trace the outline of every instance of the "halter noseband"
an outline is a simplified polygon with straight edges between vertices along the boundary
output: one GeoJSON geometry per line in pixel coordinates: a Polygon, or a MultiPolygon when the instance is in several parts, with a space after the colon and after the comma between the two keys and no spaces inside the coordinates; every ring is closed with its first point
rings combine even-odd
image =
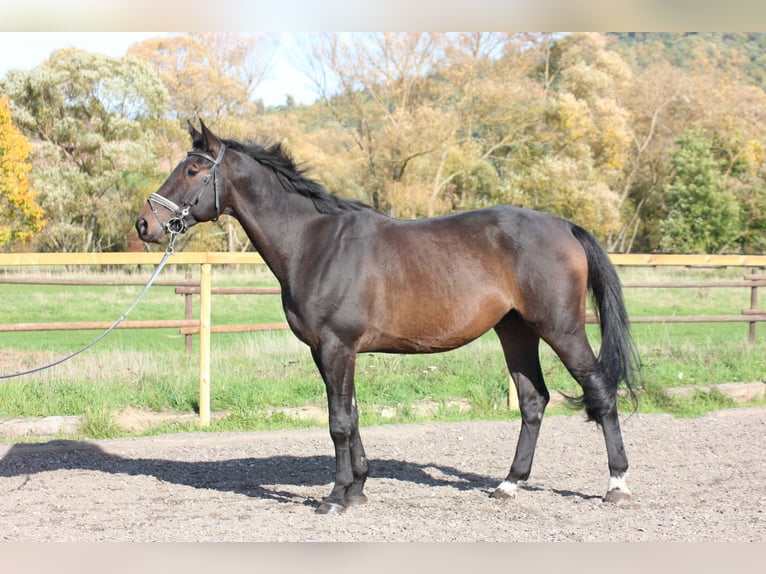
{"type": "Polygon", "coordinates": [[[215,159],[205,153],[197,151],[191,151],[187,153],[187,157],[192,156],[200,157],[212,163],[211,167],[200,183],[197,189],[186,197],[195,196],[190,200],[185,198],[181,204],[183,208],[167,198],[162,196],[157,193],[153,193],[148,197],[147,202],[151,210],[165,231],[174,239],[177,234],[184,233],[188,228],[185,218],[189,213],[191,208],[198,203],[207,187],[212,176],[213,180],[213,187],[216,215],[213,221],[217,220],[220,214],[219,196],[220,188],[220,180],[216,177],[216,172],[222,161],[226,148],[225,144],[221,143],[219,153],[215,159]],[[160,219],[154,204],[158,204],[172,212],[175,215],[163,223],[160,219]]]}

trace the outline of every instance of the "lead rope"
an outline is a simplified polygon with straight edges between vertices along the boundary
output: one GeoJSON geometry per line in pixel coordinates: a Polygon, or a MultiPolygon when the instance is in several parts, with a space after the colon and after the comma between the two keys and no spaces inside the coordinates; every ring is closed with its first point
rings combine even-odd
{"type": "Polygon", "coordinates": [[[78,350],[54,362],[28,370],[10,374],[6,374],[0,375],[0,379],[7,379],[31,374],[45,370],[61,364],[71,359],[94,346],[103,339],[120,324],[137,305],[149,289],[164,267],[169,258],[174,252],[174,243],[178,233],[171,233],[169,243],[164,255],[161,261],[145,286],[127,310],[104,332],[85,346],[78,350]]]}

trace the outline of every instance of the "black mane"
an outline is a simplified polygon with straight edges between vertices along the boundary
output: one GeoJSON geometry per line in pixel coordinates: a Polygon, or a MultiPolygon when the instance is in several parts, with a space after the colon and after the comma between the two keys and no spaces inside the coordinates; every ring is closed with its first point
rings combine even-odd
{"type": "Polygon", "coordinates": [[[232,140],[222,140],[228,148],[243,153],[273,171],[282,185],[285,191],[298,194],[311,199],[318,212],[326,214],[335,214],[346,211],[355,211],[373,208],[368,205],[359,201],[343,199],[328,192],[323,185],[310,178],[305,176],[306,170],[298,167],[290,154],[281,143],[262,144],[255,142],[248,142],[244,143],[232,140]]]}

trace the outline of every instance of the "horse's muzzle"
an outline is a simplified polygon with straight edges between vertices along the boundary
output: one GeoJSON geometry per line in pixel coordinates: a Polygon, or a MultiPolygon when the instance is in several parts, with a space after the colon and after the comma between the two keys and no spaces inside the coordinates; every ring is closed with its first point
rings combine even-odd
{"type": "Polygon", "coordinates": [[[138,236],[143,241],[149,243],[159,243],[164,235],[164,231],[161,227],[157,226],[157,230],[152,232],[150,229],[149,223],[145,217],[139,217],[136,221],[135,226],[138,236]]]}

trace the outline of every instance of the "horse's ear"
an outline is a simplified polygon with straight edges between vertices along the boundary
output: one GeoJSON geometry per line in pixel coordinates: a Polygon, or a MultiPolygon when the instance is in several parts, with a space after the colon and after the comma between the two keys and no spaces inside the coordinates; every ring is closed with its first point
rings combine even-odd
{"type": "Polygon", "coordinates": [[[217,155],[220,149],[221,143],[219,138],[209,130],[202,120],[200,120],[200,124],[202,131],[201,135],[203,143],[203,149],[213,156],[217,155]]]}
{"type": "Polygon", "coordinates": [[[202,147],[203,143],[203,134],[196,129],[190,120],[187,120],[188,130],[192,140],[192,148],[198,149],[202,147]]]}

